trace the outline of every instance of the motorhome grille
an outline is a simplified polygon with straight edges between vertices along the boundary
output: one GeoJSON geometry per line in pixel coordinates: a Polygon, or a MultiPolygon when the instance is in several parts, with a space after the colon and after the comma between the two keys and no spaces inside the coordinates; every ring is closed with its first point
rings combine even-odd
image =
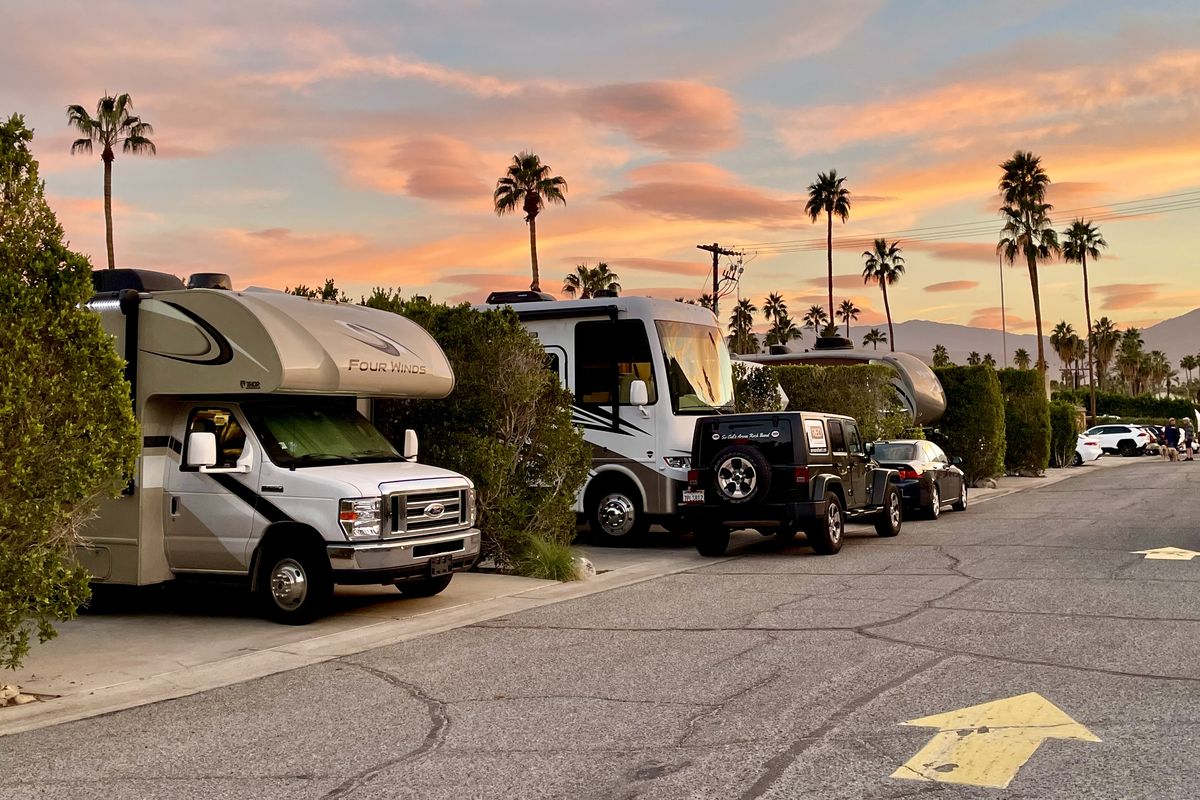
{"type": "Polygon", "coordinates": [[[410,537],[458,530],[467,523],[466,489],[444,489],[417,493],[398,493],[390,495],[390,528],[392,537],[410,537]],[[441,512],[436,513],[440,504],[441,512]]]}

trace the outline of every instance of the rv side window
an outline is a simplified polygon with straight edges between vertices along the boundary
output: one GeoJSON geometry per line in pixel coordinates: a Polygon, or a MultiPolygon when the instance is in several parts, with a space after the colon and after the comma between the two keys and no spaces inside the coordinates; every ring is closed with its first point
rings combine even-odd
{"type": "MultiPolygon", "coordinates": [[[[218,462],[216,466],[222,468],[231,468],[237,466],[237,462],[243,451],[246,438],[244,430],[230,410],[225,408],[197,408],[190,412],[187,428],[187,432],[211,432],[216,434],[218,462]]],[[[182,464],[187,464],[185,455],[182,464]]],[[[182,469],[190,469],[184,465],[182,469]]]]}
{"type": "Polygon", "coordinates": [[[613,322],[580,322],[575,327],[576,363],[575,400],[582,405],[611,405],[614,384],[617,388],[620,405],[629,405],[630,386],[634,380],[642,380],[647,384],[649,405],[657,402],[657,389],[651,358],[651,351],[645,327],[641,320],[620,320],[613,322]]]}

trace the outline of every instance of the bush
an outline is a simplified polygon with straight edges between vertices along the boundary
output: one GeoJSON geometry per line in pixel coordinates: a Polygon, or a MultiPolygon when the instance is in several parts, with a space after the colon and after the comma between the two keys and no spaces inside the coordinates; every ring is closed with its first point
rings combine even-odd
{"type": "Polygon", "coordinates": [[[779,382],[775,368],[768,366],[752,365],[745,362],[735,361],[732,366],[734,385],[735,408],[738,413],[779,411],[783,407],[779,392],[779,382]]]}
{"type": "Polygon", "coordinates": [[[1011,368],[998,371],[998,375],[1005,406],[1005,434],[1006,438],[1005,465],[1006,471],[1011,474],[1026,473],[1043,473],[1049,462],[1051,437],[1049,407],[1042,374],[1037,370],[1024,370],[1011,368]]]}
{"type": "MultiPolygon", "coordinates": [[[[540,345],[530,336],[511,309],[478,312],[465,305],[451,307],[422,300],[402,301],[398,294],[376,291],[366,304],[402,314],[428,329],[446,353],[455,372],[456,387],[447,400],[380,401],[376,415],[382,431],[396,442],[402,440],[404,428],[414,428],[421,436],[424,461],[471,476],[477,489],[483,557],[518,570],[542,570],[552,543],[565,553],[576,532],[574,501],[591,465],[591,451],[572,422],[572,396],[560,387],[557,376],[546,368],[546,357],[540,345]]],[[[573,570],[553,569],[563,580],[574,576],[573,570]]]]}
{"type": "Polygon", "coordinates": [[[947,404],[946,412],[929,438],[940,446],[952,457],[957,456],[963,459],[961,468],[970,483],[1002,474],[1004,470],[1005,452],[1005,414],[1003,397],[995,370],[987,366],[951,366],[938,368],[934,370],[945,391],[947,404]]]}
{"type": "MultiPolygon", "coordinates": [[[[1172,398],[1160,398],[1147,394],[1132,396],[1111,392],[1097,392],[1097,414],[1101,416],[1112,416],[1124,419],[1149,419],[1155,424],[1163,424],[1170,417],[1181,418],[1193,415],[1193,404],[1186,399],[1172,398]]],[[[1090,414],[1090,400],[1088,390],[1084,388],[1075,390],[1061,390],[1054,393],[1053,398],[1089,409],[1090,414]]]]}
{"type": "Polygon", "coordinates": [[[138,446],[138,431],[130,405],[130,388],[123,376],[123,365],[97,315],[83,307],[92,294],[90,265],[85,257],[67,249],[62,229],[45,201],[36,162],[28,151],[32,136],[18,115],[0,124],[0,452],[4,453],[0,470],[0,667],[17,668],[28,650],[33,631],[41,642],[55,636],[54,621],[68,621],[89,597],[89,574],[73,560],[80,530],[103,496],[115,496],[131,475],[138,446]]]}
{"type": "Polygon", "coordinates": [[[579,576],[571,548],[567,545],[558,541],[535,538],[531,538],[515,562],[514,568],[519,574],[533,578],[560,581],[577,580],[579,576]]]}
{"type": "Polygon", "coordinates": [[[1056,467],[1064,467],[1073,463],[1076,452],[1079,430],[1077,408],[1070,403],[1055,400],[1049,407],[1049,416],[1051,429],[1050,450],[1051,464],[1056,467]]]}
{"type": "Polygon", "coordinates": [[[911,424],[911,420],[904,410],[891,381],[894,372],[888,367],[879,365],[825,366],[782,366],[774,369],[779,383],[788,397],[788,409],[843,414],[854,418],[858,423],[865,441],[901,437],[911,424]]]}

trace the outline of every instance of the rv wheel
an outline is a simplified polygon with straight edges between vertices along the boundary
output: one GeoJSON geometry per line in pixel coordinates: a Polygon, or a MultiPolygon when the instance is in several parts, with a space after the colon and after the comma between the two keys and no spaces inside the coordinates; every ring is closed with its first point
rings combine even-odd
{"type": "Polygon", "coordinates": [[[331,572],[327,557],[323,551],[312,545],[296,543],[278,546],[267,551],[262,558],[262,571],[259,577],[258,587],[267,616],[279,623],[295,625],[309,624],[323,614],[332,595],[333,585],[331,572]]]}
{"type": "Polygon", "coordinates": [[[629,481],[611,479],[590,488],[586,496],[585,507],[594,542],[599,545],[614,546],[628,546],[633,544],[645,534],[649,526],[644,513],[640,494],[629,481]]]}

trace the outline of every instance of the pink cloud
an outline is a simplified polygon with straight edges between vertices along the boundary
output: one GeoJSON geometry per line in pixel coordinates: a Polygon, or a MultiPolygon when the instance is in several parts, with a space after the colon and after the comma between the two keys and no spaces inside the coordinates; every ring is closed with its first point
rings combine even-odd
{"type": "Polygon", "coordinates": [[[1166,285],[1161,283],[1139,284],[1122,283],[1124,284],[1112,284],[1095,287],[1095,291],[1102,296],[1102,307],[1112,310],[1121,310],[1134,308],[1152,303],[1160,297],[1162,288],[1166,285]]]}
{"type": "Polygon", "coordinates": [[[1010,311],[1002,315],[1002,309],[998,306],[978,308],[973,311],[970,319],[966,324],[970,326],[1001,331],[1003,325],[1008,331],[1033,332],[1035,327],[1035,321],[1017,316],[1010,311]]]}
{"type": "MultiPolygon", "coordinates": [[[[856,289],[861,291],[868,284],[865,284],[861,274],[834,274],[833,284],[835,289],[856,289]]],[[[820,289],[828,287],[828,275],[810,278],[804,282],[809,286],[820,289]]]]}
{"type": "Polygon", "coordinates": [[[576,108],[581,115],[594,122],[619,129],[641,144],[669,152],[704,152],[729,148],[737,143],[737,108],[731,96],[722,89],[699,83],[684,81],[656,81],[650,82],[602,85],[580,90],[577,95],[576,108]]]}
{"type": "Polygon", "coordinates": [[[980,285],[978,281],[962,280],[955,281],[941,282],[925,286],[924,290],[928,292],[953,292],[969,290],[976,288],[980,285]]]}
{"type": "Polygon", "coordinates": [[[691,162],[664,162],[633,170],[629,176],[636,184],[606,195],[604,199],[611,200],[630,210],[653,214],[670,219],[686,219],[729,222],[736,221],[755,222],[768,227],[782,223],[800,224],[804,220],[803,199],[781,199],[755,188],[739,184],[732,175],[713,166],[691,162]]]}
{"type": "Polygon", "coordinates": [[[352,182],[380,191],[436,201],[472,201],[485,205],[492,189],[482,176],[487,173],[487,163],[484,157],[465,141],[449,136],[432,134],[403,139],[398,142],[372,137],[344,142],[336,148],[352,182]]]}
{"type": "MultiPolygon", "coordinates": [[[[901,246],[906,251],[923,253],[940,260],[967,261],[995,265],[999,263],[994,244],[985,242],[978,242],[901,240],[901,246]]],[[[1000,227],[997,222],[997,233],[1000,227]]]]}

